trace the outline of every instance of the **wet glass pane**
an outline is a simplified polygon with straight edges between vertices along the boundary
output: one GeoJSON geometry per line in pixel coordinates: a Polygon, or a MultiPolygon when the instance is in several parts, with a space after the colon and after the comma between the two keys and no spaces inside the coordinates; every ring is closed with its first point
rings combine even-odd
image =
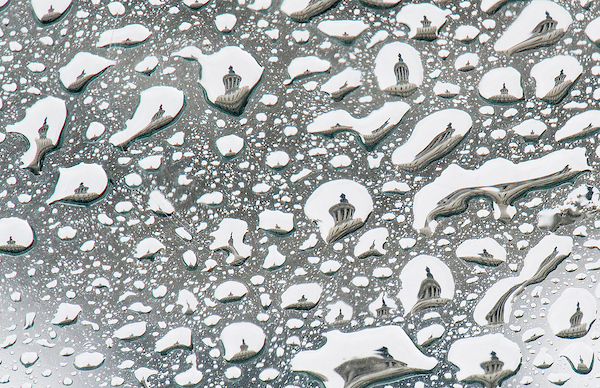
{"type": "Polygon", "coordinates": [[[0,0],[0,152],[0,387],[120,387],[425,388],[595,386],[598,295],[600,190],[597,183],[600,76],[600,6],[589,0],[504,0],[411,2],[396,0],[0,0]]]}

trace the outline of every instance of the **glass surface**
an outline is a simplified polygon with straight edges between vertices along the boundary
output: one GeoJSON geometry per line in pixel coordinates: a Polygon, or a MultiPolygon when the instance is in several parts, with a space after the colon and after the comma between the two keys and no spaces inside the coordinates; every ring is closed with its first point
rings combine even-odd
{"type": "Polygon", "coordinates": [[[11,387],[321,387],[332,388],[397,387],[596,386],[597,296],[600,192],[597,187],[600,74],[600,7],[592,1],[514,1],[494,0],[420,3],[395,0],[154,0],[142,1],[0,0],[1,167],[0,172],[0,382],[11,387]]]}

